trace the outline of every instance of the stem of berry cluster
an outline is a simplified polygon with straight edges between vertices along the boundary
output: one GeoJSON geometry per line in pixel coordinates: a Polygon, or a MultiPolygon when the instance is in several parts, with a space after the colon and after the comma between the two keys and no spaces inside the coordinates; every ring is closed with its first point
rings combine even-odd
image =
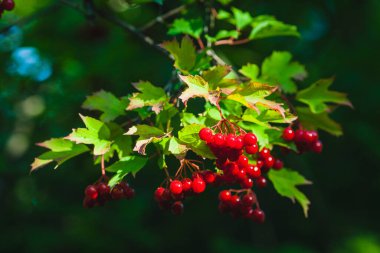
{"type": "Polygon", "coordinates": [[[104,153],[101,157],[101,166],[102,176],[104,177],[106,175],[105,168],[104,153]]]}

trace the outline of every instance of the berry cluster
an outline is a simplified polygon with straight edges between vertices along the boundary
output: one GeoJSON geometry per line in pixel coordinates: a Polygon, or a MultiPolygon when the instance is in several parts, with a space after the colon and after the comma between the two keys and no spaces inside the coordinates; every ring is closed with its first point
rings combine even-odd
{"type": "Polygon", "coordinates": [[[289,142],[292,141],[295,143],[299,152],[302,153],[310,151],[317,153],[321,153],[322,151],[323,145],[321,141],[319,140],[319,136],[317,132],[312,130],[310,131],[306,130],[298,129],[295,131],[290,127],[288,127],[284,129],[282,136],[284,140],[289,142]]]}
{"type": "Polygon", "coordinates": [[[101,181],[94,184],[87,186],[85,190],[85,197],[82,205],[86,208],[91,208],[95,206],[103,206],[107,201],[114,200],[118,200],[124,198],[129,199],[133,198],[135,194],[135,190],[126,182],[121,182],[116,185],[111,189],[106,182],[101,181]]]}
{"type": "Polygon", "coordinates": [[[234,218],[240,217],[247,218],[259,223],[263,223],[265,219],[265,214],[260,208],[257,201],[256,195],[250,190],[242,190],[238,191],[228,190],[224,190],[219,193],[219,205],[218,207],[221,213],[230,213],[234,218]]]}
{"type": "Polygon", "coordinates": [[[194,174],[193,178],[186,177],[181,180],[177,179],[171,180],[167,188],[161,187],[157,188],[154,193],[154,197],[155,201],[157,201],[160,208],[166,210],[170,209],[174,215],[178,215],[182,214],[184,210],[184,206],[183,201],[186,197],[199,194],[205,191],[207,184],[212,184],[215,182],[216,176],[213,172],[207,170],[195,173],[194,174]]]}
{"type": "Polygon", "coordinates": [[[15,6],[15,2],[12,0],[2,0],[0,4],[0,19],[4,11],[9,11],[13,10],[15,6]]]}

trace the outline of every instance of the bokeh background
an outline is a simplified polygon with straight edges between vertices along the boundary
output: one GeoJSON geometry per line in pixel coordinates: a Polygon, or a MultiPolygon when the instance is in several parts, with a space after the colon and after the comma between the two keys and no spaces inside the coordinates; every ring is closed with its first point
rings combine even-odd
{"type": "MultiPolygon", "coordinates": [[[[250,62],[259,63],[274,50],[290,50],[296,59],[305,64],[309,73],[305,83],[310,83],[322,77],[336,76],[334,89],[348,93],[356,109],[338,108],[332,117],[342,123],[346,135],[338,138],[321,133],[326,147],[322,155],[293,156],[288,158],[289,167],[300,171],[315,184],[302,188],[312,201],[309,219],[304,218],[301,208],[276,194],[270,187],[258,193],[263,208],[267,214],[267,223],[260,225],[219,214],[217,210],[216,190],[212,190],[195,199],[187,201],[184,216],[176,217],[160,211],[152,199],[152,193],[163,177],[160,171],[152,164],[138,174],[138,178],[130,181],[138,193],[134,200],[110,203],[104,207],[87,210],[81,207],[84,187],[97,179],[99,172],[88,155],[81,156],[66,163],[56,170],[49,166],[29,175],[29,166],[35,156],[43,150],[33,144],[48,138],[66,136],[72,128],[80,125],[78,114],[85,96],[101,89],[108,90],[121,97],[131,91],[131,81],[149,80],[158,85],[164,85],[171,76],[171,62],[159,52],[145,45],[133,35],[98,18],[90,21],[78,12],[54,1],[16,0],[17,9],[0,20],[0,187],[0,252],[207,252],[256,252],[285,253],[289,252],[374,253],[380,252],[380,144],[380,5],[379,0],[295,0],[279,1],[271,0],[235,1],[237,6],[254,14],[273,14],[279,19],[298,26],[302,34],[302,39],[286,38],[265,39],[242,46],[218,48],[218,53],[237,66],[250,62]],[[3,29],[14,23],[10,29],[3,29]]],[[[142,25],[160,13],[178,5],[178,1],[168,1],[164,7],[150,4],[128,10],[119,15],[137,26],[142,25]]],[[[147,32],[159,42],[167,38],[164,25],[159,25],[147,32]]]]}

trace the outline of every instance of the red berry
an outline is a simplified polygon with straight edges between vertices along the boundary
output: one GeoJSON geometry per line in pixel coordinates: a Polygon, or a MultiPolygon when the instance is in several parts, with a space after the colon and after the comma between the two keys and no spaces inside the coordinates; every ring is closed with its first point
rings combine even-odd
{"type": "Polygon", "coordinates": [[[311,147],[313,152],[317,153],[321,153],[323,148],[323,145],[321,141],[317,141],[313,143],[311,147]]]}
{"type": "Polygon", "coordinates": [[[183,188],[182,185],[181,181],[177,180],[173,180],[170,184],[170,192],[174,194],[178,194],[182,193],[183,188]]]}
{"type": "Polygon", "coordinates": [[[205,181],[201,178],[199,177],[194,179],[192,184],[192,188],[195,193],[201,193],[205,190],[206,186],[206,185],[205,181]]]}
{"type": "Polygon", "coordinates": [[[124,192],[122,187],[119,187],[117,184],[113,189],[112,187],[111,194],[112,199],[113,199],[117,200],[122,198],[124,196],[124,192]]]}
{"type": "Polygon", "coordinates": [[[239,196],[237,195],[232,195],[230,199],[230,205],[232,208],[236,208],[239,207],[241,200],[239,196]]]}
{"type": "Polygon", "coordinates": [[[242,181],[241,186],[242,188],[247,189],[252,188],[253,186],[253,180],[250,178],[247,177],[242,181]]]}
{"type": "Polygon", "coordinates": [[[242,153],[242,150],[232,149],[231,148],[228,152],[228,159],[231,161],[237,161],[239,157],[242,153]]]}
{"type": "Polygon", "coordinates": [[[192,190],[192,180],[189,178],[185,178],[180,182],[182,183],[182,187],[184,192],[187,192],[192,190]]]}
{"type": "Polygon", "coordinates": [[[262,160],[257,160],[257,164],[256,165],[260,168],[262,168],[264,165],[264,161],[262,160]]]}
{"type": "Polygon", "coordinates": [[[252,178],[257,178],[261,176],[261,172],[260,168],[256,165],[257,166],[252,165],[248,165],[246,168],[246,174],[252,178]]]}
{"type": "Polygon", "coordinates": [[[252,206],[256,201],[256,200],[255,196],[251,193],[247,193],[242,199],[242,205],[247,206],[252,206]]]}
{"type": "Polygon", "coordinates": [[[165,191],[165,188],[161,187],[159,187],[155,190],[154,195],[154,199],[158,202],[163,201],[162,197],[165,191]]]}
{"type": "Polygon", "coordinates": [[[98,195],[98,192],[95,186],[94,185],[90,185],[86,187],[85,191],[85,195],[90,199],[97,199],[98,195]]]}
{"type": "Polygon", "coordinates": [[[231,198],[231,196],[232,196],[230,191],[226,190],[224,190],[220,192],[219,195],[219,200],[223,202],[229,202],[231,198]]]}
{"type": "Polygon", "coordinates": [[[259,188],[263,188],[267,186],[267,182],[266,178],[261,176],[262,177],[257,178],[256,183],[259,188]]]}
{"type": "Polygon", "coordinates": [[[14,9],[15,5],[14,1],[12,0],[3,0],[0,6],[1,7],[5,10],[10,11],[14,9]]]}
{"type": "MultiPolygon", "coordinates": [[[[96,200],[89,198],[86,196],[83,201],[83,207],[86,208],[91,208],[95,206],[96,204],[96,200]]],[[[0,8],[0,12],[1,14],[1,10],[0,8]]]]}
{"type": "Polygon", "coordinates": [[[101,182],[101,184],[100,182],[97,186],[97,191],[100,196],[104,196],[110,193],[110,187],[106,184],[101,182]]]}
{"type": "Polygon", "coordinates": [[[234,145],[234,149],[240,150],[244,147],[244,143],[243,138],[242,136],[237,136],[235,139],[234,145]]]}
{"type": "Polygon", "coordinates": [[[127,199],[132,199],[135,195],[135,190],[132,188],[130,187],[125,190],[124,191],[124,195],[126,198],[127,199]]]}
{"type": "Polygon", "coordinates": [[[255,144],[257,144],[257,137],[252,133],[247,133],[246,135],[245,133],[244,140],[244,145],[247,146],[251,146],[255,144]]]}
{"type": "Polygon", "coordinates": [[[247,157],[243,155],[239,156],[239,157],[237,161],[238,166],[241,168],[245,168],[248,164],[248,162],[249,162],[247,157]]]}
{"type": "Polygon", "coordinates": [[[304,131],[300,129],[299,129],[295,131],[295,134],[294,141],[300,143],[300,142],[304,142],[305,141],[304,136],[304,131]]]}
{"type": "Polygon", "coordinates": [[[273,167],[274,169],[279,170],[283,168],[283,162],[279,159],[275,159],[275,161],[273,167]]]}
{"type": "Polygon", "coordinates": [[[286,127],[288,128],[285,128],[283,132],[282,137],[285,141],[292,141],[294,139],[295,135],[295,134],[292,128],[290,127],[286,127]]]}
{"type": "Polygon", "coordinates": [[[254,145],[246,146],[245,147],[245,151],[249,154],[253,154],[257,153],[259,149],[257,144],[252,144],[254,145]]]}
{"type": "Polygon", "coordinates": [[[255,209],[254,211],[253,209],[252,217],[251,215],[253,221],[257,222],[258,223],[263,223],[265,220],[265,213],[260,209],[255,209]]]}
{"type": "Polygon", "coordinates": [[[270,150],[267,148],[263,148],[260,152],[260,154],[259,152],[261,158],[265,158],[264,159],[270,156],[270,150]]]}
{"type": "Polygon", "coordinates": [[[214,173],[211,171],[206,171],[203,173],[203,177],[204,181],[208,184],[211,184],[215,182],[215,178],[216,178],[214,173]]]}
{"type": "Polygon", "coordinates": [[[213,135],[213,133],[211,129],[209,128],[202,128],[199,132],[199,136],[201,140],[208,142],[212,141],[213,135]]]}
{"type": "Polygon", "coordinates": [[[273,167],[275,161],[273,157],[271,156],[269,156],[265,158],[264,163],[265,161],[265,165],[268,169],[269,168],[273,167]]]}
{"type": "Polygon", "coordinates": [[[228,134],[230,135],[227,135],[225,142],[226,142],[226,146],[233,149],[235,146],[236,136],[232,134],[228,134]]]}
{"type": "Polygon", "coordinates": [[[225,139],[226,139],[224,135],[220,133],[216,134],[215,134],[213,138],[213,142],[216,147],[222,147],[225,143],[225,139]]]}
{"type": "Polygon", "coordinates": [[[182,202],[181,201],[177,201],[173,203],[171,207],[171,212],[175,215],[180,215],[182,214],[184,210],[184,206],[182,202]]]}
{"type": "Polygon", "coordinates": [[[305,130],[304,135],[305,142],[310,143],[310,144],[316,141],[317,141],[317,135],[314,134],[314,131],[306,131],[305,130]]]}

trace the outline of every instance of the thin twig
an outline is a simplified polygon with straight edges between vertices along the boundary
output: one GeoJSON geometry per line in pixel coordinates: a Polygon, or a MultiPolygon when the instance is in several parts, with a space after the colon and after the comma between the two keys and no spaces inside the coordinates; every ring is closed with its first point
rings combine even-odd
{"type": "Polygon", "coordinates": [[[172,16],[177,14],[186,8],[186,5],[182,5],[178,7],[171,10],[166,13],[155,18],[143,26],[138,30],[143,31],[144,31],[155,25],[157,23],[163,23],[165,20],[166,19],[172,16]]]}
{"type": "Polygon", "coordinates": [[[214,44],[215,46],[226,45],[238,45],[245,44],[251,41],[249,38],[244,38],[246,39],[237,40],[229,39],[216,41],[214,44]]]}

